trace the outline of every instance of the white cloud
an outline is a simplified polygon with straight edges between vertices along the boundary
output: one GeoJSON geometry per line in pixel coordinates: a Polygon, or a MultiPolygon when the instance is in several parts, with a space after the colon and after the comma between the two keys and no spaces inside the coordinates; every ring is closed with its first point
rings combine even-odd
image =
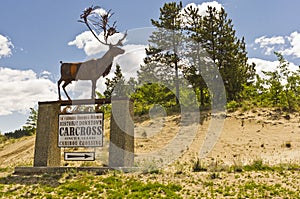
{"type": "MultiPolygon", "coordinates": [[[[254,63],[256,64],[256,73],[262,77],[264,77],[264,73],[263,75],[262,71],[275,71],[278,65],[279,65],[279,61],[270,61],[257,58],[249,58],[248,61],[249,64],[254,63]]],[[[289,63],[289,67],[288,65],[289,70],[294,71],[295,71],[299,68],[293,63],[289,63]]]]}
{"type": "Polygon", "coordinates": [[[198,11],[198,14],[202,16],[207,16],[207,12],[206,12],[208,8],[208,6],[214,7],[215,8],[219,11],[220,11],[222,7],[223,8],[222,4],[220,4],[220,3],[216,1],[211,1],[213,2],[203,2],[202,4],[198,4],[192,3],[186,5],[182,10],[180,14],[182,14],[184,16],[182,20],[183,20],[184,23],[188,23],[186,22],[192,19],[190,19],[185,15],[185,11],[184,10],[190,7],[194,8],[195,10],[197,7],[198,11]]]}
{"type": "Polygon", "coordinates": [[[267,55],[271,55],[275,51],[275,46],[282,45],[286,44],[285,43],[285,41],[284,37],[280,36],[269,37],[263,36],[256,39],[255,40],[255,44],[258,44],[261,49],[263,49],[265,54],[267,55]]]}
{"type": "Polygon", "coordinates": [[[276,36],[268,38],[266,36],[262,36],[262,37],[255,39],[255,43],[260,44],[260,47],[265,47],[269,45],[281,44],[285,44],[285,41],[283,37],[281,36],[276,36]]]}
{"type": "Polygon", "coordinates": [[[119,64],[121,67],[122,72],[124,72],[124,75],[126,79],[129,79],[131,77],[136,76],[136,72],[140,69],[140,65],[143,64],[143,61],[146,56],[145,48],[149,47],[146,45],[127,45],[122,48],[125,50],[125,53],[119,56],[115,59],[115,62],[119,64]]]}
{"type": "Polygon", "coordinates": [[[107,11],[102,8],[99,8],[94,10],[91,12],[99,16],[102,16],[107,14],[107,11]]]}
{"type": "MultiPolygon", "coordinates": [[[[108,45],[104,45],[99,42],[93,35],[90,31],[86,31],[76,36],[75,40],[69,42],[68,45],[75,45],[77,48],[82,49],[83,49],[87,56],[91,56],[99,53],[104,52],[108,50],[108,45]]],[[[107,42],[112,44],[116,44],[124,35],[123,33],[117,33],[109,37],[107,42]]],[[[104,42],[103,32],[101,32],[98,36],[99,39],[103,42],[104,42]]],[[[122,42],[126,42],[126,40],[122,42]]]]}
{"type": "Polygon", "coordinates": [[[248,61],[248,63],[252,63],[252,62],[256,64],[256,73],[260,75],[261,76],[263,76],[262,71],[274,71],[278,65],[280,63],[277,61],[270,61],[257,58],[249,58],[248,61]]]}
{"type": "Polygon", "coordinates": [[[282,51],[281,51],[283,55],[292,55],[298,58],[300,58],[300,33],[296,32],[298,31],[291,33],[291,34],[288,38],[287,36],[289,43],[290,41],[291,47],[286,49],[282,51]]]}
{"type": "Polygon", "coordinates": [[[36,106],[38,101],[51,100],[57,100],[57,89],[56,84],[48,79],[42,77],[38,78],[36,73],[31,70],[16,70],[8,68],[0,68],[0,115],[9,115],[15,112],[25,113],[32,107],[36,106]]]}
{"type": "Polygon", "coordinates": [[[203,2],[202,4],[198,4],[192,3],[186,5],[184,9],[189,7],[198,8],[198,14],[202,16],[206,16],[207,14],[207,12],[206,12],[208,8],[208,6],[214,7],[219,11],[220,11],[222,7],[223,8],[222,4],[220,4],[220,3],[216,1],[211,1],[213,2],[203,2]]]}
{"type": "Polygon", "coordinates": [[[11,41],[6,37],[0,34],[0,58],[4,57],[9,56],[12,54],[12,48],[14,47],[11,41]]]}
{"type": "Polygon", "coordinates": [[[67,44],[70,45],[75,45],[77,48],[82,49],[83,49],[87,56],[90,56],[106,50],[108,49],[108,47],[101,44],[100,44],[92,34],[90,31],[86,31],[76,36],[75,40],[72,41],[67,44]]]}
{"type": "Polygon", "coordinates": [[[249,45],[255,50],[259,49],[257,48],[259,47],[263,51],[265,55],[270,55],[275,51],[280,53],[283,55],[289,55],[293,56],[297,58],[300,58],[300,34],[296,31],[287,36],[277,36],[269,37],[263,36],[255,39],[254,44],[249,45]]]}

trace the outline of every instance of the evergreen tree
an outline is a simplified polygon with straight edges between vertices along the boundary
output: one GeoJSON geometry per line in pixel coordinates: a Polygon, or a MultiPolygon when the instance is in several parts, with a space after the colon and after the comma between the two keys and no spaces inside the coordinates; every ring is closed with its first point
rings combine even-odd
{"type": "Polygon", "coordinates": [[[23,126],[23,130],[29,132],[29,134],[34,134],[36,133],[37,123],[38,115],[38,111],[33,108],[30,108],[30,113],[25,125],[23,126]]]}
{"type": "Polygon", "coordinates": [[[242,90],[243,86],[241,86],[249,80],[253,78],[254,72],[254,65],[247,65],[247,59],[248,61],[247,54],[245,48],[245,44],[243,37],[240,41],[235,35],[235,30],[233,29],[232,20],[227,18],[227,14],[223,8],[219,11],[216,10],[216,8],[208,7],[207,16],[203,17],[203,32],[202,36],[203,40],[202,43],[204,47],[210,55],[213,61],[218,68],[222,76],[225,87],[227,92],[227,96],[228,100],[236,100],[242,90]]]}
{"type": "Polygon", "coordinates": [[[296,109],[299,104],[300,84],[300,70],[296,71],[291,71],[289,68],[289,63],[280,53],[276,52],[273,53],[276,55],[279,62],[279,66],[278,66],[281,77],[282,78],[281,83],[286,82],[284,85],[284,90],[285,104],[283,105],[287,106],[288,110],[291,111],[297,110],[296,109]]]}
{"type": "Polygon", "coordinates": [[[294,111],[299,105],[300,82],[300,70],[296,71],[291,71],[289,68],[289,64],[279,52],[273,52],[277,57],[279,64],[274,71],[262,71],[266,77],[263,81],[265,85],[267,93],[266,92],[267,99],[271,104],[273,106],[282,107],[286,107],[290,111],[294,111]]]}
{"type": "Polygon", "coordinates": [[[113,97],[112,96],[113,93],[118,96],[123,96],[125,95],[124,90],[118,88],[118,90],[115,90],[116,85],[122,85],[119,87],[123,87],[125,83],[125,79],[121,71],[121,67],[118,65],[116,65],[116,70],[114,74],[116,75],[111,79],[107,78],[106,79],[106,83],[105,81],[106,89],[104,92],[104,96],[107,98],[113,97]]]}
{"type": "MultiPolygon", "coordinates": [[[[250,65],[246,62],[248,61],[244,38],[238,39],[235,35],[235,30],[233,29],[232,20],[227,18],[227,14],[223,8],[219,12],[215,7],[208,6],[207,13],[205,16],[200,16],[197,8],[190,7],[185,10],[185,16],[190,20],[187,20],[187,30],[190,37],[197,42],[201,43],[201,47],[205,49],[209,56],[220,72],[227,92],[227,100],[237,100],[240,92],[243,90],[243,84],[250,83],[253,78],[255,73],[254,64],[250,65]]],[[[193,76],[197,75],[197,69],[194,73],[189,73],[193,76]]],[[[203,89],[203,83],[199,85],[203,89]]],[[[202,74],[199,71],[198,74],[202,74]]]]}
{"type": "Polygon", "coordinates": [[[199,15],[199,8],[193,6],[189,6],[184,10],[185,28],[187,35],[190,40],[187,45],[186,56],[189,64],[184,66],[183,69],[184,76],[191,84],[195,92],[202,107],[206,104],[210,104],[209,99],[209,95],[207,86],[203,77],[204,76],[203,71],[207,71],[206,65],[204,59],[207,54],[201,43],[202,41],[201,36],[202,20],[202,16],[199,15]]]}
{"type": "Polygon", "coordinates": [[[180,97],[179,88],[179,67],[180,48],[182,41],[182,27],[181,29],[182,21],[181,15],[180,13],[182,9],[182,3],[177,4],[175,1],[171,3],[165,3],[163,7],[160,10],[160,16],[158,20],[151,19],[152,25],[157,28],[157,31],[154,31],[150,37],[150,44],[146,51],[147,56],[144,60],[146,64],[152,63],[152,65],[148,65],[148,67],[151,67],[151,70],[156,70],[155,68],[161,67],[163,65],[173,68],[175,74],[168,77],[174,77],[173,80],[175,85],[176,95],[176,101],[178,105],[180,97]]]}

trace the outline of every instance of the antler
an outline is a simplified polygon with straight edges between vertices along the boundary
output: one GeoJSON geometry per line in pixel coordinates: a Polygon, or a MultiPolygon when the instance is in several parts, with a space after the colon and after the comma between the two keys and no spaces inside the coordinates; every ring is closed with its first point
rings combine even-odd
{"type": "Polygon", "coordinates": [[[108,37],[113,35],[116,33],[118,33],[116,29],[116,20],[111,27],[109,24],[109,19],[115,14],[110,12],[112,11],[110,10],[104,14],[101,14],[100,16],[99,22],[94,20],[91,20],[93,25],[99,27],[103,30],[105,43],[99,39],[97,35],[95,34],[94,30],[90,27],[88,18],[93,12],[95,10],[100,8],[99,6],[95,6],[95,7],[92,6],[84,10],[83,14],[80,15],[80,18],[84,20],[79,20],[79,22],[85,23],[88,28],[99,42],[104,45],[109,45],[114,46],[123,45],[122,42],[125,38],[127,35],[127,30],[123,38],[118,41],[117,44],[108,44],[107,39],[108,41],[108,37]]]}
{"type": "Polygon", "coordinates": [[[123,45],[122,41],[126,38],[127,34],[127,29],[123,37],[124,38],[122,38],[114,45],[112,46],[122,46],[123,45]]]}

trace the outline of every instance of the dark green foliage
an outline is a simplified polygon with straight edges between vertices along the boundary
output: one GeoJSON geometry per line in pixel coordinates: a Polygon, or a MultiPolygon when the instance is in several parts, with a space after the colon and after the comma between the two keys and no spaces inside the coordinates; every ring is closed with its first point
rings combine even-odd
{"type": "Polygon", "coordinates": [[[117,96],[125,96],[126,94],[125,90],[124,89],[125,79],[121,71],[121,68],[118,64],[116,67],[115,75],[111,81],[109,78],[106,78],[106,83],[105,81],[106,89],[104,92],[104,96],[108,98],[112,97],[113,94],[117,96]]]}
{"type": "Polygon", "coordinates": [[[179,104],[180,95],[179,86],[179,71],[180,51],[179,49],[182,44],[183,39],[182,38],[182,19],[180,13],[182,9],[182,3],[177,4],[175,1],[171,3],[165,3],[164,5],[160,10],[160,16],[158,21],[151,19],[152,25],[159,29],[152,33],[149,40],[150,44],[146,51],[147,56],[144,61],[146,65],[148,64],[152,64],[154,70],[157,70],[154,68],[164,66],[171,67],[173,70],[171,77],[172,82],[174,82],[175,92],[177,97],[176,99],[176,103],[179,104]]]}
{"type": "Polygon", "coordinates": [[[33,108],[30,108],[30,114],[24,126],[23,125],[23,130],[26,131],[27,131],[31,134],[35,134],[36,133],[37,123],[38,115],[38,111],[33,108]]]}
{"type": "MultiPolygon", "coordinates": [[[[207,15],[200,17],[198,8],[193,8],[192,6],[185,9],[185,15],[188,19],[186,29],[190,38],[199,44],[193,47],[194,55],[201,55],[197,57],[192,57],[193,65],[186,68],[185,73],[186,78],[191,81],[195,90],[199,90],[201,95],[207,88],[202,78],[204,74],[203,71],[209,70],[211,66],[203,61],[203,57],[209,56],[221,74],[227,93],[227,98],[229,101],[234,100],[238,100],[239,93],[243,91],[243,84],[253,81],[254,73],[255,73],[254,64],[250,65],[246,62],[248,61],[244,38],[238,39],[235,35],[235,30],[233,29],[232,20],[227,18],[227,14],[223,8],[219,11],[215,8],[208,6],[207,11],[207,15]]],[[[202,95],[200,96],[201,105],[203,105],[207,99],[202,95]]]]}
{"type": "Polygon", "coordinates": [[[201,163],[200,159],[198,157],[197,160],[193,163],[192,167],[192,171],[195,172],[202,172],[207,171],[207,167],[206,169],[201,163]]]}
{"type": "Polygon", "coordinates": [[[252,164],[244,166],[243,170],[246,171],[272,171],[276,168],[274,168],[268,165],[265,165],[262,160],[255,160],[252,164]]]}
{"type": "Polygon", "coordinates": [[[32,132],[25,129],[17,129],[19,130],[15,130],[14,132],[8,132],[4,134],[7,138],[12,138],[16,139],[26,136],[31,136],[32,134],[32,132]]]}
{"type": "Polygon", "coordinates": [[[27,120],[25,125],[20,129],[16,130],[12,132],[8,132],[3,135],[7,138],[12,138],[17,139],[26,136],[30,136],[36,133],[37,124],[38,112],[38,111],[33,108],[30,108],[30,114],[27,120]]]}
{"type": "Polygon", "coordinates": [[[252,105],[260,107],[276,107],[281,108],[288,111],[295,111],[299,109],[300,105],[300,96],[299,98],[300,91],[300,70],[296,71],[291,71],[289,68],[289,64],[280,53],[274,52],[275,56],[276,54],[279,64],[274,71],[262,71],[265,77],[256,76],[256,81],[252,84],[244,84],[244,89],[241,94],[241,98],[244,104],[249,103],[252,105]]]}
{"type": "Polygon", "coordinates": [[[150,84],[145,84],[137,89],[134,95],[133,94],[133,98],[135,101],[135,114],[140,115],[148,113],[151,108],[155,105],[158,104],[167,109],[171,109],[171,108],[176,106],[175,96],[173,92],[171,90],[164,86],[160,84],[156,83],[148,83],[150,84]]]}

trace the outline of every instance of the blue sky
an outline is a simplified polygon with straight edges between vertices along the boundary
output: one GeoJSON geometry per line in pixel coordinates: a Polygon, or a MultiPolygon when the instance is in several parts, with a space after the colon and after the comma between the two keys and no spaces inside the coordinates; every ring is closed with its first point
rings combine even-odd
{"type": "MultiPolygon", "coordinates": [[[[169,1],[153,0],[149,1],[133,0],[122,1],[118,0],[51,0],[46,1],[34,0],[2,0],[0,6],[0,128],[0,132],[5,132],[19,128],[24,124],[28,115],[29,107],[36,106],[38,101],[57,99],[57,93],[56,82],[59,77],[59,61],[84,61],[88,59],[87,51],[78,47],[76,37],[80,35],[87,30],[83,23],[76,22],[83,10],[92,5],[98,5],[107,10],[111,9],[115,14],[113,19],[117,21],[117,28],[121,31],[130,30],[138,35],[142,34],[143,27],[151,27],[150,18],[159,19],[159,9],[164,3],[169,1]],[[69,45],[72,40],[75,45],[69,45]]],[[[221,0],[216,2],[222,5],[228,14],[228,18],[232,19],[238,38],[245,37],[249,58],[257,63],[259,69],[273,68],[276,63],[276,58],[272,52],[281,51],[294,68],[300,64],[300,29],[298,17],[300,0],[291,0],[287,1],[279,0],[221,0]]],[[[182,1],[184,6],[190,3],[200,4],[213,1],[189,0],[182,1]]],[[[123,47],[129,49],[138,48],[143,49],[143,45],[123,47]]]]}

